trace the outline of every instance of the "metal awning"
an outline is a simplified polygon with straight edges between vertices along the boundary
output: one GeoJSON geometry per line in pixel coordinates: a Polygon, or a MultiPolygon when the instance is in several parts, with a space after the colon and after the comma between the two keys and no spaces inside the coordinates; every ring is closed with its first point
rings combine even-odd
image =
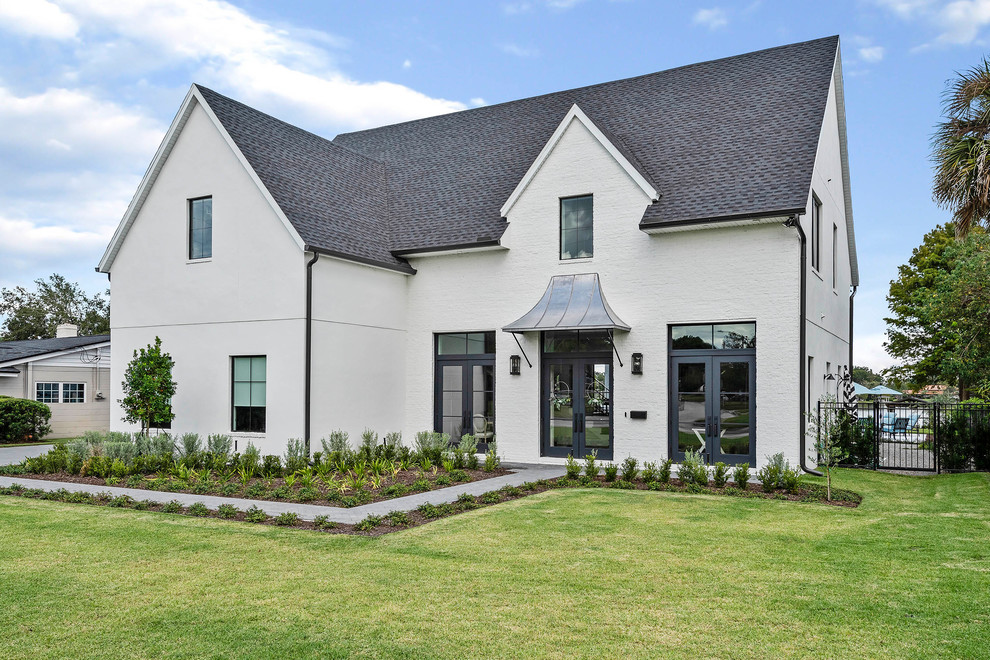
{"type": "Polygon", "coordinates": [[[545,292],[539,302],[526,314],[514,322],[503,327],[503,331],[514,333],[534,331],[607,329],[627,331],[631,328],[618,318],[608,304],[602,292],[598,274],[593,272],[584,274],[553,276],[545,292]]]}

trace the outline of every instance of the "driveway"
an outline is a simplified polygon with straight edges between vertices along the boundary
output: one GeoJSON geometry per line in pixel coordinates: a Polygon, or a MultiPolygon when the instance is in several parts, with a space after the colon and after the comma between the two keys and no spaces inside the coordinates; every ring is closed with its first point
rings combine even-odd
{"type": "Polygon", "coordinates": [[[35,457],[46,453],[53,448],[53,444],[38,445],[15,447],[5,447],[0,444],[0,465],[16,464],[30,457],[35,457]]]}

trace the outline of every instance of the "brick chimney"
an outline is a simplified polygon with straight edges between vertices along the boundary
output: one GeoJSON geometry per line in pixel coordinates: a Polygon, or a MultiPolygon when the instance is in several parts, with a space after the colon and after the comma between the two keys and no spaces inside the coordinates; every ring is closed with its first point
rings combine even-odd
{"type": "Polygon", "coordinates": [[[56,329],[56,338],[78,337],[78,325],[67,323],[58,325],[56,329]]]}

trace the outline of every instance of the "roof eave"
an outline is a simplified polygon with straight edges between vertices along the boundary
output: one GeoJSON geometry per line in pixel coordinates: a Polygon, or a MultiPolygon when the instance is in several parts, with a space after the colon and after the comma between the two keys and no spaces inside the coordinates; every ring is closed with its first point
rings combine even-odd
{"type": "Polygon", "coordinates": [[[783,221],[796,214],[802,214],[806,212],[806,208],[803,206],[760,212],[728,215],[724,216],[690,218],[666,221],[641,221],[638,228],[648,234],[738,226],[748,226],[762,224],[771,224],[783,221]]]}

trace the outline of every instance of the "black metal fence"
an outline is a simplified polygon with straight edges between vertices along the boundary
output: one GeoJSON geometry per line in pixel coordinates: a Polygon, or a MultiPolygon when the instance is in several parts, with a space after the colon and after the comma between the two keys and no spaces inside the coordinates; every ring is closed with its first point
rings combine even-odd
{"type": "Polygon", "coordinates": [[[847,454],[842,465],[872,469],[944,472],[990,471],[990,404],[948,404],[928,402],[873,401],[859,403],[851,408],[842,403],[822,402],[818,404],[819,429],[832,428],[834,442],[847,454]]]}

